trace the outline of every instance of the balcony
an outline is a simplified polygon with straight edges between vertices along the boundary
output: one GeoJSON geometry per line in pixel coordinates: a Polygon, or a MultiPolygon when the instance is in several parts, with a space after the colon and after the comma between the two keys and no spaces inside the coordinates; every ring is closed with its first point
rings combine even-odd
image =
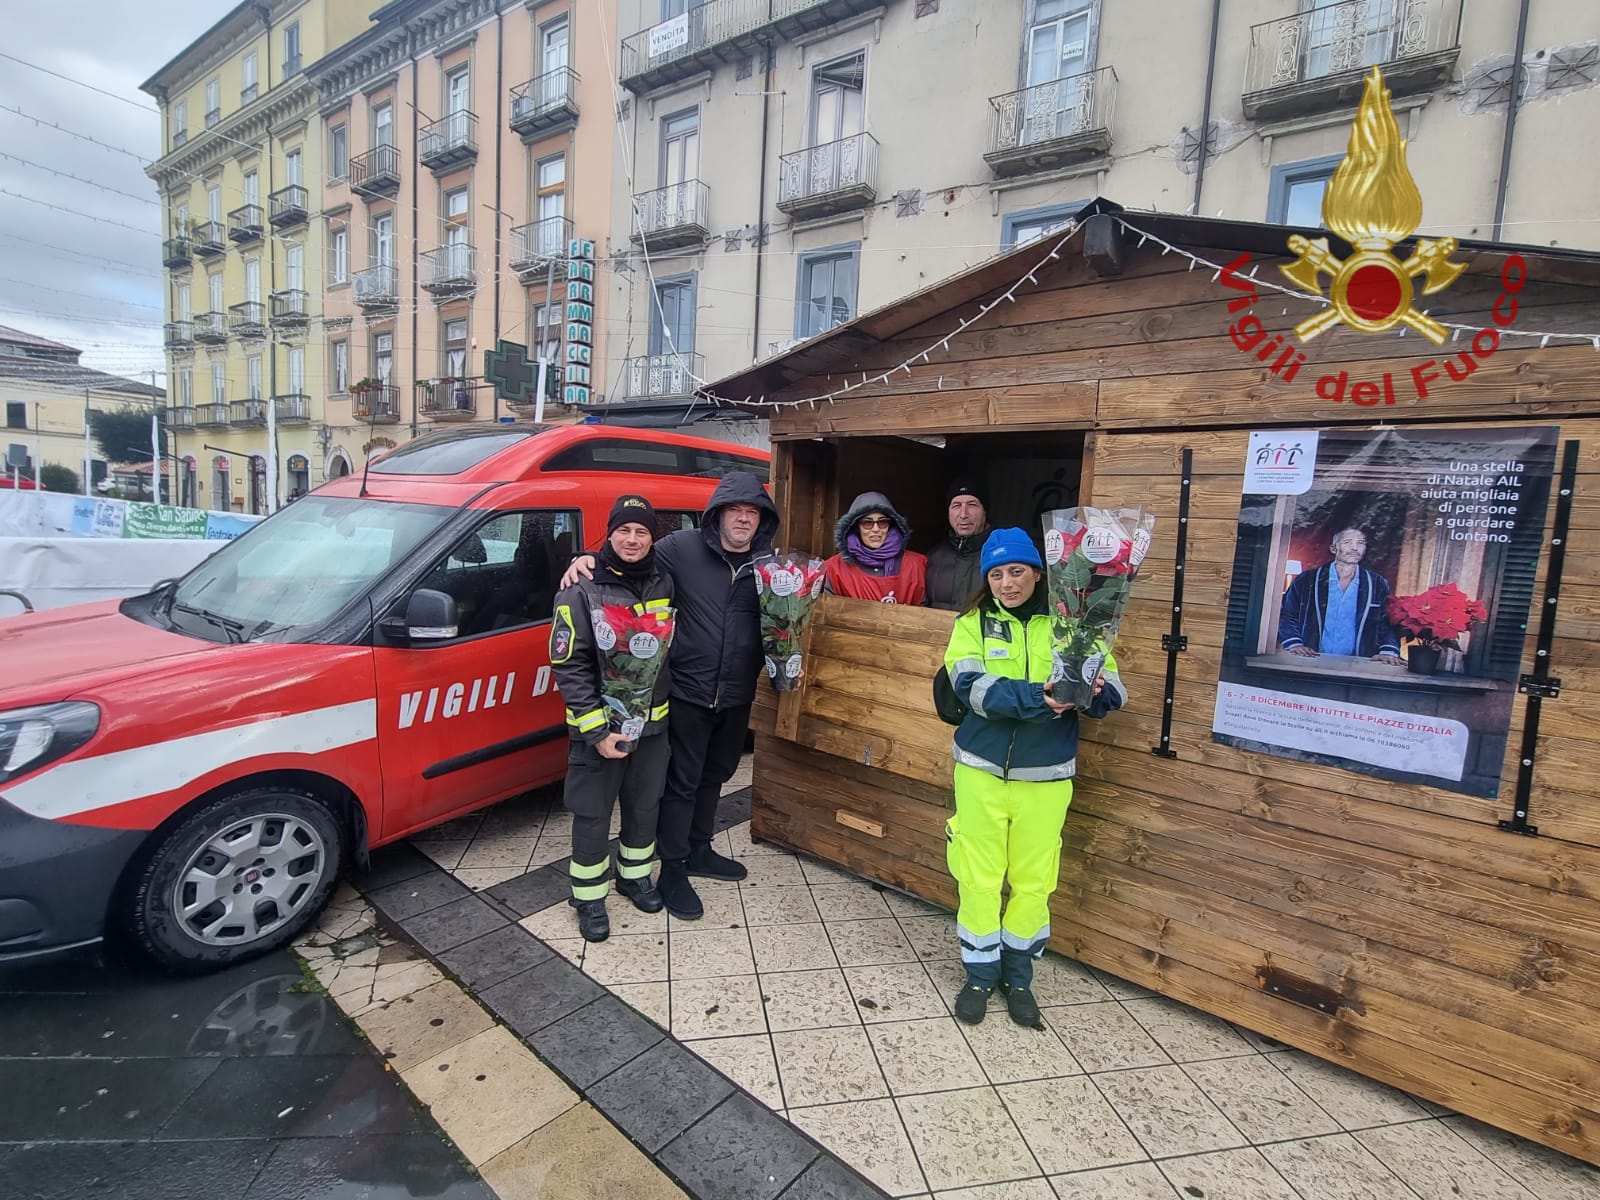
{"type": "Polygon", "coordinates": [[[398,304],[398,272],[396,266],[385,264],[355,272],[353,276],[355,299],[357,306],[365,310],[392,308],[398,304]]]}
{"type": "Polygon", "coordinates": [[[230,405],[221,402],[197,405],[194,410],[194,424],[196,428],[220,428],[230,425],[230,405]]]}
{"type": "Polygon", "coordinates": [[[192,266],[193,244],[188,234],[175,237],[163,241],[163,265],[170,269],[184,269],[192,266]]]}
{"type": "Polygon", "coordinates": [[[420,162],[437,174],[476,158],[478,152],[476,132],[477,117],[471,112],[455,112],[422,127],[420,134],[420,162]]]}
{"type": "Polygon", "coordinates": [[[842,19],[882,7],[883,0],[707,0],[678,16],[656,24],[622,40],[620,70],[622,85],[639,95],[744,56],[754,47],[820,30],[842,19]]]}
{"type": "Polygon", "coordinates": [[[696,353],[685,354],[673,353],[630,358],[623,361],[614,400],[627,401],[688,398],[694,395],[698,379],[704,377],[704,356],[696,353]]]}
{"type": "Polygon", "coordinates": [[[166,323],[164,327],[164,343],[167,349],[175,350],[191,348],[194,343],[194,323],[190,320],[179,320],[166,323]]]}
{"type": "Polygon", "coordinates": [[[266,336],[266,308],[259,300],[233,304],[229,308],[229,332],[234,337],[250,340],[261,339],[266,336]]]}
{"type": "Polygon", "coordinates": [[[204,119],[205,128],[210,129],[221,123],[221,112],[220,108],[214,108],[206,111],[204,119]]]}
{"type": "Polygon", "coordinates": [[[689,180],[633,196],[634,228],[630,237],[652,251],[703,243],[709,236],[708,214],[709,204],[709,188],[700,180],[689,180]]]}
{"type": "Polygon", "coordinates": [[[274,397],[273,402],[276,412],[276,422],[280,425],[304,425],[310,422],[310,397],[302,393],[291,393],[274,397]]]}
{"type": "Polygon", "coordinates": [[[1108,66],[989,99],[992,113],[989,149],[983,157],[997,176],[1010,177],[1054,169],[1107,153],[1112,141],[1111,126],[1118,82],[1114,70],[1108,66]]]}
{"type": "Polygon", "coordinates": [[[241,245],[259,241],[264,234],[264,213],[260,205],[248,204],[231,211],[229,215],[229,238],[236,243],[241,245]]]}
{"type": "Polygon", "coordinates": [[[267,402],[264,398],[253,397],[242,401],[235,402],[232,407],[232,424],[241,427],[261,427],[267,424],[267,402]]]}
{"type": "Polygon", "coordinates": [[[271,324],[276,329],[303,329],[309,322],[309,313],[308,296],[305,291],[297,289],[275,291],[270,295],[271,313],[271,324]]]}
{"type": "Polygon", "coordinates": [[[195,255],[204,258],[211,258],[224,254],[227,249],[227,235],[224,225],[219,221],[208,221],[196,224],[193,235],[193,248],[195,255]]]}
{"type": "Polygon", "coordinates": [[[181,405],[167,410],[165,415],[167,427],[178,430],[189,430],[194,428],[196,423],[196,413],[194,407],[187,405],[181,405]]]}
{"type": "Polygon", "coordinates": [[[348,165],[349,185],[354,193],[370,200],[394,195],[398,190],[400,182],[400,156],[397,146],[381,145],[366,153],[350,157],[348,165]]]}
{"type": "Polygon", "coordinates": [[[192,319],[193,338],[196,342],[209,345],[226,343],[227,337],[225,315],[220,312],[202,312],[194,315],[192,319]]]}
{"type": "Polygon", "coordinates": [[[1364,73],[1373,65],[1382,66],[1385,84],[1395,98],[1429,90],[1448,82],[1459,55],[1461,0],[1351,0],[1252,26],[1242,101],[1245,117],[1261,120],[1287,119],[1351,107],[1361,99],[1364,73]]]}
{"type": "Polygon", "coordinates": [[[781,156],[777,207],[797,220],[821,217],[865,207],[875,202],[878,143],[870,134],[862,133],[839,140],[781,156]]]}
{"type": "Polygon", "coordinates": [[[579,111],[576,96],[576,89],[579,77],[571,67],[562,67],[514,87],[511,92],[510,128],[528,141],[566,127],[577,121],[579,111]]]}
{"type": "Polygon", "coordinates": [[[419,384],[419,411],[424,418],[440,422],[466,422],[477,418],[475,391],[484,381],[474,378],[455,378],[419,384]]]}
{"type": "Polygon", "coordinates": [[[397,424],[400,420],[400,389],[392,384],[379,386],[358,387],[351,392],[352,412],[355,419],[368,424],[397,424]]]}
{"type": "Polygon", "coordinates": [[[420,286],[438,298],[463,295],[472,292],[476,286],[475,256],[474,247],[464,244],[456,244],[425,252],[420,257],[420,286]]]}
{"type": "Polygon", "coordinates": [[[303,224],[308,220],[309,201],[307,188],[300,185],[290,185],[269,194],[270,223],[276,228],[288,228],[303,224]]]}
{"type": "Polygon", "coordinates": [[[282,68],[282,73],[285,79],[299,73],[303,64],[302,56],[298,53],[285,58],[282,68]]]}
{"type": "Polygon", "coordinates": [[[547,280],[562,281],[567,277],[568,242],[573,232],[572,220],[564,217],[553,217],[513,228],[510,267],[519,274],[522,284],[537,284],[547,280]]]}

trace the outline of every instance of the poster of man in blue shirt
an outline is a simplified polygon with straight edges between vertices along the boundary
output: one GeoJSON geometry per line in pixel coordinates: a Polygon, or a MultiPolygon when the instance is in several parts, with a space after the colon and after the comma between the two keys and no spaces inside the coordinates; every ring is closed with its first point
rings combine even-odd
{"type": "Polygon", "coordinates": [[[1384,607],[1391,590],[1388,581],[1379,573],[1359,566],[1368,548],[1364,531],[1348,527],[1336,533],[1330,545],[1333,562],[1297,576],[1282,600],[1278,632],[1283,649],[1294,655],[1311,658],[1324,654],[1369,658],[1381,663],[1397,664],[1401,661],[1398,637],[1386,618],[1384,607]]]}

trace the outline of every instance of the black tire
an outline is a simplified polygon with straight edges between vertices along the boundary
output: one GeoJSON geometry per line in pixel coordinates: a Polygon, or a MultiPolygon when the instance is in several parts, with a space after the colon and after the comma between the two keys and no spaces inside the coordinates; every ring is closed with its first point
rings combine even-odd
{"type": "Polygon", "coordinates": [[[299,935],[322,910],[336,885],[347,837],[340,819],[317,795],[301,789],[282,786],[244,787],[195,809],[154,844],[119,895],[111,923],[135,949],[167,969],[184,973],[202,973],[233,965],[280,948],[299,935]],[[192,910],[187,920],[179,905],[179,876],[201,883],[184,883],[192,910]],[[206,896],[197,887],[223,891],[223,897],[201,906],[206,896]],[[229,848],[229,855],[207,845],[215,841],[229,848]],[[259,834],[259,846],[245,841],[253,833],[259,834]]]}

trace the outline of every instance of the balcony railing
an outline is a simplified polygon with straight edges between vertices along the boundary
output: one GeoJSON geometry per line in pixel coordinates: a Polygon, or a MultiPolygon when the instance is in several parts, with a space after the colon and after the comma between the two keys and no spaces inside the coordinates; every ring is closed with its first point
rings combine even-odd
{"type": "Polygon", "coordinates": [[[616,400],[635,400],[681,398],[693,396],[699,378],[704,378],[704,355],[673,353],[630,358],[623,360],[616,400]]]}
{"type": "Polygon", "coordinates": [[[566,279],[568,242],[573,232],[573,221],[564,217],[552,217],[513,228],[510,267],[519,273],[524,284],[535,284],[550,278],[557,281],[566,279]]]}
{"type": "Polygon", "coordinates": [[[226,403],[219,402],[199,405],[195,407],[195,414],[194,423],[197,428],[214,428],[227,426],[230,422],[230,406],[226,403]]]}
{"type": "Polygon", "coordinates": [[[232,421],[233,425],[255,427],[264,426],[267,422],[267,400],[259,397],[252,397],[241,401],[235,402],[233,406],[232,421]]]}
{"type": "Polygon", "coordinates": [[[400,181],[400,156],[398,148],[392,145],[380,145],[365,153],[353,156],[349,160],[349,183],[353,192],[367,198],[391,196],[398,190],[400,181]]]}
{"type": "Polygon", "coordinates": [[[248,204],[231,211],[229,215],[229,238],[237,243],[244,244],[260,240],[264,232],[264,212],[260,205],[248,204]]]}
{"type": "Polygon", "coordinates": [[[385,385],[375,388],[364,388],[351,391],[352,413],[357,420],[371,424],[394,424],[400,421],[400,389],[394,385],[385,385]]]}
{"type": "Polygon", "coordinates": [[[186,268],[192,265],[193,243],[187,234],[163,240],[163,265],[172,269],[186,268]]]}
{"type": "Polygon", "coordinates": [[[286,78],[298,73],[301,69],[302,65],[302,56],[298,54],[289,56],[285,59],[282,68],[283,74],[286,78]]]}
{"type": "Polygon", "coordinates": [[[472,290],[476,287],[475,253],[472,245],[456,244],[425,252],[420,257],[421,287],[433,294],[458,294],[472,290]]]}
{"type": "Polygon", "coordinates": [[[219,221],[208,221],[196,224],[193,235],[193,247],[195,255],[206,258],[214,257],[225,253],[227,248],[227,234],[224,225],[219,221]]]}
{"type": "Polygon", "coordinates": [[[440,171],[475,158],[478,152],[476,132],[477,118],[474,113],[462,111],[451,113],[423,127],[420,132],[420,159],[423,165],[435,171],[440,171]]]}
{"type": "Polygon", "coordinates": [[[777,208],[798,219],[818,217],[862,207],[875,200],[878,142],[869,133],[860,134],[781,156],[777,208]]]}
{"type": "Polygon", "coordinates": [[[164,327],[164,342],[166,347],[170,349],[177,349],[192,346],[194,339],[194,328],[192,320],[180,320],[166,323],[164,327]]]}
{"type": "Polygon", "coordinates": [[[576,93],[579,76],[571,67],[561,67],[511,89],[510,127],[526,139],[554,131],[576,121],[579,114],[576,93]]]}
{"type": "Polygon", "coordinates": [[[270,221],[275,228],[290,227],[304,223],[308,220],[309,206],[308,190],[302,185],[290,185],[269,194],[270,221]]]}
{"type": "Polygon", "coordinates": [[[241,106],[253,102],[259,95],[259,84],[253,83],[246,86],[241,89],[241,106]]]}
{"type": "Polygon", "coordinates": [[[473,377],[441,380],[419,385],[419,406],[421,414],[428,419],[445,422],[470,421],[476,418],[476,390],[481,381],[473,377]]]}
{"type": "Polygon", "coordinates": [[[1117,89],[1117,76],[1109,66],[991,98],[992,118],[989,148],[984,157],[996,174],[1004,176],[1027,174],[1107,152],[1111,144],[1111,128],[1117,89]]]}
{"type": "Polygon", "coordinates": [[[309,320],[308,294],[304,291],[297,288],[273,292],[271,296],[271,322],[274,327],[292,328],[306,325],[309,320]]]}
{"type": "Polygon", "coordinates": [[[273,401],[276,411],[276,421],[280,424],[304,424],[310,421],[310,397],[303,393],[290,393],[274,397],[273,401]]]}
{"type": "Polygon", "coordinates": [[[221,122],[221,112],[220,108],[208,110],[205,114],[204,122],[207,129],[213,128],[221,122]]]}
{"type": "Polygon", "coordinates": [[[194,315],[192,319],[194,341],[206,344],[219,344],[227,342],[227,335],[225,315],[220,312],[202,312],[194,315]]]}
{"type": "Polygon", "coordinates": [[[1243,95],[1244,114],[1250,118],[1285,118],[1352,105],[1360,98],[1365,70],[1381,64],[1385,83],[1396,97],[1438,86],[1449,78],[1459,52],[1461,0],[1352,0],[1323,6],[1252,27],[1243,95]]]}
{"type": "Polygon", "coordinates": [[[265,338],[266,326],[265,306],[260,301],[249,301],[234,304],[229,307],[229,329],[232,336],[248,339],[265,338]]]}
{"type": "Polygon", "coordinates": [[[186,144],[188,140],[188,131],[185,129],[180,129],[173,132],[172,139],[172,148],[177,149],[186,144]]]}
{"type": "Polygon", "coordinates": [[[394,307],[398,302],[398,271],[394,265],[382,264],[353,273],[353,279],[356,304],[363,308],[377,308],[394,307]]]}
{"type": "Polygon", "coordinates": [[[762,38],[787,37],[814,32],[842,19],[882,6],[882,0],[712,0],[690,7],[685,13],[658,23],[622,40],[620,70],[622,85],[639,94],[666,83],[691,76],[723,58],[735,47],[754,44],[762,38]]]}
{"type": "Polygon", "coordinates": [[[180,405],[166,410],[166,421],[169,427],[177,429],[191,429],[195,427],[196,415],[194,408],[189,405],[180,405]]]}
{"type": "Polygon", "coordinates": [[[708,213],[709,205],[709,188],[700,180],[688,180],[633,196],[634,225],[632,239],[643,243],[649,249],[663,249],[703,242],[709,235],[708,213]]]}

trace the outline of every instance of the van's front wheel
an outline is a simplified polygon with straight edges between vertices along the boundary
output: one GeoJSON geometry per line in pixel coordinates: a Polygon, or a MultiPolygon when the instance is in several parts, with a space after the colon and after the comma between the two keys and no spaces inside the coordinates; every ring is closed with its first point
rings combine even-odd
{"type": "Polygon", "coordinates": [[[144,953],[170,969],[195,972],[228,966],[282,946],[298,935],[324,906],[335,885],[343,852],[344,836],[338,817],[313,794],[295,788],[267,786],[242,789],[199,808],[160,841],[135,877],[122,923],[132,940],[144,953]]]}

